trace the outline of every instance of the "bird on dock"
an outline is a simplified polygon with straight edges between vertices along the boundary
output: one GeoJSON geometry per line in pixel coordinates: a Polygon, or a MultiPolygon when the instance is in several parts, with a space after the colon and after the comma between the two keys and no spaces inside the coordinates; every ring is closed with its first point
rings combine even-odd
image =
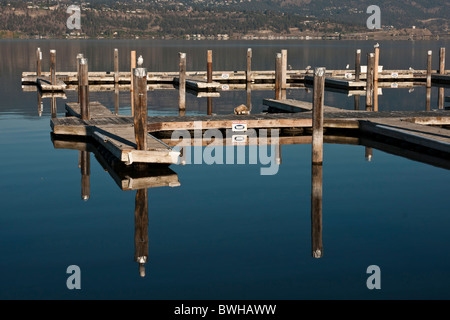
{"type": "Polygon", "coordinates": [[[138,67],[142,67],[143,63],[143,59],[142,55],[140,55],[137,62],[138,66],[138,67]]]}
{"type": "Polygon", "coordinates": [[[408,91],[408,93],[412,93],[414,90],[414,88],[410,88],[408,91]]]}
{"type": "Polygon", "coordinates": [[[291,70],[292,70],[292,66],[290,65],[288,65],[288,69],[291,70]]]}
{"type": "Polygon", "coordinates": [[[350,65],[348,63],[346,66],[346,69],[349,69],[350,65]]]}
{"type": "Polygon", "coordinates": [[[416,71],[411,67],[409,67],[409,71],[416,71]]]}
{"type": "Polygon", "coordinates": [[[305,70],[308,71],[311,69],[311,66],[307,66],[305,70]]]}
{"type": "Polygon", "coordinates": [[[374,48],[378,48],[379,47],[379,43],[376,43],[374,46],[374,48]]]}

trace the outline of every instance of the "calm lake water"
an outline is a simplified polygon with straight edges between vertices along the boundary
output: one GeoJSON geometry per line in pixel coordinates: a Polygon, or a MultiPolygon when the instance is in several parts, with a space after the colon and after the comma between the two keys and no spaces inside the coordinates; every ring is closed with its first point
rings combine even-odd
{"type": "MultiPolygon", "coordinates": [[[[450,224],[450,171],[374,149],[372,161],[366,161],[364,145],[325,144],[323,174],[323,258],[317,259],[311,256],[311,144],[282,145],[282,162],[276,175],[260,175],[261,164],[173,165],[169,167],[178,177],[180,187],[148,188],[148,257],[145,277],[141,277],[135,258],[135,221],[136,191],[122,191],[93,155],[90,155],[90,197],[88,201],[81,200],[81,181],[78,150],[54,149],[50,133],[50,99],[43,99],[43,113],[39,116],[36,92],[22,92],[21,72],[35,70],[35,49],[39,46],[44,53],[43,70],[49,69],[48,50],[57,49],[57,71],[76,71],[75,57],[80,51],[88,58],[90,71],[111,71],[113,64],[113,48],[119,48],[121,70],[129,71],[131,49],[144,56],[144,66],[150,71],[177,71],[179,51],[187,52],[187,70],[205,70],[206,49],[214,50],[213,70],[244,70],[247,47],[253,47],[253,70],[274,69],[275,53],[288,48],[288,63],[294,69],[321,66],[331,69],[344,69],[347,64],[353,65],[355,49],[361,48],[364,65],[366,53],[373,49],[374,42],[330,41],[241,42],[237,41],[15,41],[1,40],[0,45],[0,198],[0,299],[448,299],[450,280],[450,224]],[[369,290],[366,285],[367,267],[375,264],[381,269],[381,290],[369,290]],[[71,265],[78,265],[81,271],[81,290],[68,290],[66,269],[71,265]]],[[[433,69],[437,69],[439,47],[449,45],[448,41],[394,41],[381,43],[380,64],[386,69],[425,69],[427,50],[433,50],[433,69]]],[[[384,89],[379,101],[379,110],[425,110],[425,87],[413,89],[384,89]]],[[[177,115],[177,90],[149,91],[149,115],[177,115]]],[[[223,91],[220,98],[214,98],[214,113],[227,114],[246,101],[246,91],[223,91]]],[[[352,110],[354,99],[345,94],[326,92],[325,104],[352,110]]],[[[207,99],[187,95],[187,114],[206,114],[207,99]]],[[[253,113],[264,111],[261,99],[274,97],[273,91],[252,91],[253,113]]],[[[114,92],[93,92],[90,97],[114,109],[114,92]]],[[[76,101],[76,91],[68,91],[66,100],[57,98],[58,117],[64,116],[64,102],[76,101]]],[[[287,91],[288,97],[310,101],[311,93],[300,89],[287,91]]],[[[120,114],[130,114],[128,92],[120,92],[120,114]]],[[[437,109],[437,88],[432,88],[431,108],[437,109]]]]}

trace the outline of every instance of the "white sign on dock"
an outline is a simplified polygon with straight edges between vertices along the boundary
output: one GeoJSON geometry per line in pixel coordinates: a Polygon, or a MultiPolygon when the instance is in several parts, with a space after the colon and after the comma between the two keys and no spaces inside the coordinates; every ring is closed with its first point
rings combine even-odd
{"type": "Polygon", "coordinates": [[[233,121],[232,124],[232,131],[235,132],[243,132],[247,131],[247,121],[233,121]]]}
{"type": "Polygon", "coordinates": [[[247,135],[233,135],[232,138],[232,142],[233,144],[237,144],[246,143],[247,139],[247,135]]]}
{"type": "Polygon", "coordinates": [[[229,74],[227,73],[223,73],[222,76],[223,79],[228,79],[229,78],[229,74]]]}

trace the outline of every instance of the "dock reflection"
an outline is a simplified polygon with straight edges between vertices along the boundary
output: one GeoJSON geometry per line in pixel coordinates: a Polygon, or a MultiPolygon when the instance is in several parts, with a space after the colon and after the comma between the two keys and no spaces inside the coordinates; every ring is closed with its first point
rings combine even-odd
{"type": "Polygon", "coordinates": [[[135,220],[135,233],[134,240],[135,246],[134,261],[138,264],[139,270],[139,274],[142,278],[146,276],[146,265],[149,261],[148,212],[148,189],[167,186],[172,187],[180,186],[177,174],[166,165],[148,164],[140,164],[126,165],[104,150],[100,147],[85,141],[69,141],[53,135],[51,137],[55,149],[67,149],[78,150],[79,154],[78,166],[81,174],[81,196],[82,200],[87,201],[90,199],[91,153],[94,153],[95,157],[105,171],[107,171],[121,190],[125,191],[136,190],[134,214],[135,220]]]}

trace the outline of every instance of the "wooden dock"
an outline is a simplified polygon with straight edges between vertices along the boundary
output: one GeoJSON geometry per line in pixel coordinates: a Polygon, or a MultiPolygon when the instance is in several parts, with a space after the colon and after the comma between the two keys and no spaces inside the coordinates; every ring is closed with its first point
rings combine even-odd
{"type": "MultiPolygon", "coordinates": [[[[414,81],[423,82],[426,78],[426,70],[415,70],[414,72],[407,70],[383,70],[379,75],[379,82],[390,81],[390,82],[399,81],[414,81]]],[[[215,82],[224,84],[241,83],[246,83],[246,78],[245,71],[214,71],[212,79],[215,82]]],[[[163,83],[174,83],[179,76],[179,72],[149,72],[147,79],[148,84],[163,83]]],[[[107,71],[105,72],[89,72],[89,84],[115,84],[114,72],[107,71]]],[[[286,83],[304,83],[306,78],[311,78],[312,72],[308,70],[286,70],[286,83]]],[[[275,83],[275,70],[263,70],[261,71],[252,71],[252,83],[275,83]]],[[[355,70],[327,70],[326,76],[331,79],[344,80],[355,80],[355,70]]],[[[77,72],[62,72],[60,71],[56,73],[57,78],[67,84],[78,84],[77,72]]],[[[27,71],[22,73],[22,84],[36,85],[36,72],[31,72],[27,71]]],[[[186,71],[186,77],[195,79],[206,82],[206,71],[186,71]]],[[[118,72],[118,84],[130,84],[130,72],[118,72]]],[[[366,78],[365,72],[360,74],[360,81],[365,82],[366,78]]],[[[50,72],[42,72],[42,77],[50,77],[50,72]]]]}
{"type": "MultiPolygon", "coordinates": [[[[435,126],[444,125],[450,125],[450,116],[446,110],[426,111],[389,111],[379,112],[344,110],[328,107],[324,114],[324,128],[331,129],[354,129],[361,134],[378,135],[405,142],[415,146],[450,154],[450,134],[448,130],[426,125],[431,124],[435,126]]],[[[67,104],[68,115],[75,115],[64,118],[52,119],[51,124],[54,134],[67,135],[90,136],[124,163],[141,162],[177,163],[178,155],[160,140],[149,134],[148,139],[149,150],[140,152],[135,149],[135,145],[133,129],[133,118],[128,116],[115,116],[101,104],[91,103],[91,109],[92,119],[83,121],[77,116],[79,113],[78,104],[67,104]]],[[[265,100],[265,104],[276,103],[279,108],[284,103],[287,109],[297,108],[303,112],[270,114],[197,116],[185,116],[147,117],[147,130],[155,135],[162,132],[169,132],[177,130],[214,129],[227,130],[231,129],[233,122],[237,120],[246,122],[249,129],[274,129],[311,128],[312,124],[310,105],[306,102],[296,102],[292,100],[276,101],[265,100]]]]}
{"type": "Polygon", "coordinates": [[[147,135],[147,150],[137,150],[135,136],[133,118],[113,114],[108,108],[97,102],[92,102],[89,104],[91,120],[81,120],[80,115],[80,107],[78,103],[66,103],[66,111],[69,116],[64,118],[55,118],[51,120],[51,126],[55,135],[89,136],[95,140],[117,158],[121,161],[129,164],[136,163],[177,163],[180,154],[150,134],[147,135]]]}

